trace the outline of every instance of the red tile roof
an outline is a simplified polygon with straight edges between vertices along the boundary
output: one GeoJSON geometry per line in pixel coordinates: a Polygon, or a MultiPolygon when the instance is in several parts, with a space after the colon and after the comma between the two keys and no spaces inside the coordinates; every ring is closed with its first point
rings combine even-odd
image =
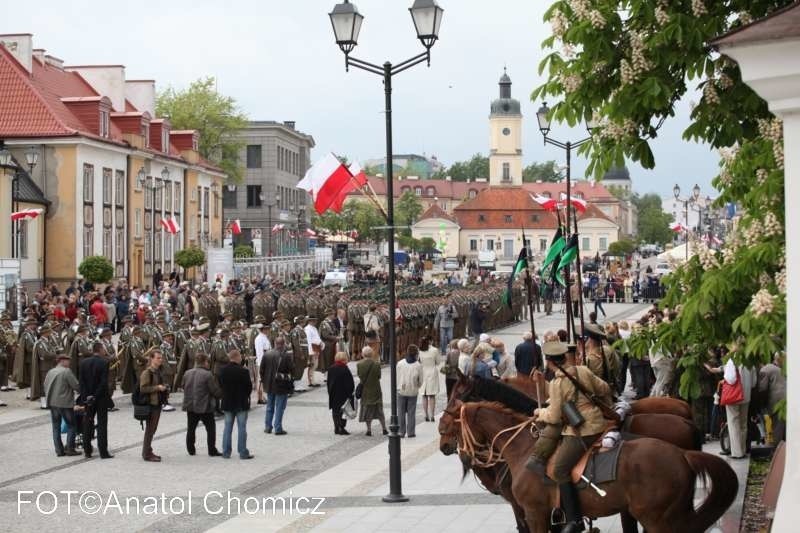
{"type": "Polygon", "coordinates": [[[554,214],[545,210],[531,198],[530,193],[522,187],[492,187],[481,191],[476,197],[461,204],[454,209],[454,215],[462,229],[498,229],[502,228],[515,229],[523,228],[528,229],[556,229],[558,220],[554,214]]]}
{"type": "MultiPolygon", "coordinates": [[[[601,183],[585,180],[573,181],[571,189],[571,193],[589,202],[613,202],[617,200],[601,183]]],[[[566,183],[562,182],[556,183],[545,182],[541,183],[527,183],[523,184],[523,188],[534,194],[544,195],[548,192],[551,198],[558,198],[560,193],[566,194],[566,183]]]]}
{"type": "Polygon", "coordinates": [[[439,205],[434,203],[419,217],[418,221],[435,218],[444,219],[457,223],[457,220],[452,216],[446,213],[439,205]]]}

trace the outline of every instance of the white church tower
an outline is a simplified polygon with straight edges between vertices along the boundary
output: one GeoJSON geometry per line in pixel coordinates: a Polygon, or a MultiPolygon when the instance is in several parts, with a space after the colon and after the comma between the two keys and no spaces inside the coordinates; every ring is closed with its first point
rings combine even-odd
{"type": "Polygon", "coordinates": [[[499,98],[492,102],[489,120],[490,124],[490,177],[489,181],[491,186],[522,186],[522,118],[520,102],[511,97],[511,80],[504,68],[504,72],[499,82],[499,98]]]}

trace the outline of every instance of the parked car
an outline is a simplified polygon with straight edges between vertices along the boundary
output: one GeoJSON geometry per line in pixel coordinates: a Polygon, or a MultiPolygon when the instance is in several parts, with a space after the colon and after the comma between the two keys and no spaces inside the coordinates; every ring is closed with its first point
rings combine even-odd
{"type": "Polygon", "coordinates": [[[671,274],[673,270],[672,269],[669,263],[663,262],[656,264],[656,265],[653,271],[655,275],[664,275],[671,274]]]}
{"type": "Polygon", "coordinates": [[[444,270],[452,270],[454,271],[459,269],[459,262],[457,258],[453,257],[449,257],[445,259],[444,266],[444,270]]]}

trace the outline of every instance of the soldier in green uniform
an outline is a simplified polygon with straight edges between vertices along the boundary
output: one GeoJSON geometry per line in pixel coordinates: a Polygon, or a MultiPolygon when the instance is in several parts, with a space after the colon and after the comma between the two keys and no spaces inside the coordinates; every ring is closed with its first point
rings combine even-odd
{"type": "Polygon", "coordinates": [[[335,309],[327,308],[324,312],[325,317],[320,326],[319,333],[324,343],[324,346],[320,358],[318,369],[321,372],[326,372],[329,367],[333,365],[334,358],[340,338],[337,332],[337,328],[334,322],[335,318],[335,309]]]}
{"type": "Polygon", "coordinates": [[[99,341],[103,346],[104,357],[108,362],[109,366],[108,375],[108,382],[109,394],[113,396],[113,394],[116,389],[117,378],[119,374],[120,360],[117,354],[117,351],[112,342],[113,331],[107,327],[102,330],[99,341]]]}
{"type": "Polygon", "coordinates": [[[56,366],[58,352],[57,347],[52,338],[53,332],[51,325],[47,323],[40,328],[39,332],[40,336],[34,345],[31,372],[32,380],[30,394],[30,401],[40,399],[40,409],[47,409],[47,405],[43,386],[45,377],[48,371],[56,366]]]}
{"type": "Polygon", "coordinates": [[[142,327],[137,325],[133,329],[133,335],[126,348],[125,360],[125,373],[122,380],[122,393],[131,393],[134,389],[141,373],[147,364],[147,350],[144,339],[146,334],[142,327]]]}
{"type": "MultiPolygon", "coordinates": [[[[159,348],[163,357],[162,369],[163,381],[168,386],[172,388],[177,371],[178,362],[174,352],[175,337],[175,333],[171,331],[165,331],[160,334],[162,342],[159,348]]],[[[162,411],[170,412],[175,411],[175,407],[171,405],[168,398],[166,404],[162,407],[162,411]]]]}
{"type": "Polygon", "coordinates": [[[213,375],[218,377],[224,365],[226,365],[229,361],[228,355],[231,350],[235,349],[234,345],[230,338],[229,330],[223,328],[218,330],[218,336],[211,341],[211,370],[213,375]]]}
{"type": "Polygon", "coordinates": [[[11,324],[11,316],[4,312],[0,316],[0,391],[9,391],[8,378],[13,368],[13,357],[17,342],[17,336],[11,324]]]}
{"type": "Polygon", "coordinates": [[[177,359],[182,353],[184,347],[191,337],[191,331],[192,321],[187,317],[183,315],[178,322],[175,337],[175,347],[174,351],[177,359]]]}
{"type": "Polygon", "coordinates": [[[123,327],[122,327],[118,341],[118,352],[117,352],[119,364],[118,365],[117,374],[118,378],[124,378],[126,371],[125,365],[127,361],[127,357],[125,355],[128,345],[132,339],[133,333],[132,317],[129,315],[125,315],[121,320],[123,327]]]}
{"type": "Polygon", "coordinates": [[[588,338],[585,347],[585,365],[598,377],[613,387],[615,386],[619,368],[619,362],[617,356],[616,351],[605,342],[607,338],[605,332],[601,327],[595,324],[586,324],[584,329],[588,338]]]}
{"type": "Polygon", "coordinates": [[[74,339],[71,344],[69,353],[70,357],[70,366],[75,376],[79,379],[79,367],[82,360],[92,355],[92,341],[90,337],[90,327],[86,324],[82,324],[77,330],[74,339]]]}
{"type": "Polygon", "coordinates": [[[194,359],[196,354],[201,353],[208,354],[210,349],[208,340],[210,325],[206,320],[194,328],[196,335],[191,338],[186,344],[180,358],[177,371],[173,385],[175,388],[180,387],[184,373],[188,370],[194,368],[195,364],[194,359]]]}
{"type": "Polygon", "coordinates": [[[307,338],[304,328],[306,324],[305,316],[301,316],[294,317],[294,326],[289,335],[289,342],[292,346],[292,351],[294,363],[293,378],[295,381],[295,390],[301,391],[306,389],[302,382],[302,378],[305,370],[308,366],[309,359],[307,338]]]}
{"type": "MultiPolygon", "coordinates": [[[[31,367],[33,355],[33,348],[37,338],[36,330],[38,326],[37,320],[33,318],[29,318],[24,323],[24,329],[20,335],[14,362],[14,380],[19,388],[27,388],[31,386],[32,380],[31,367]]],[[[30,391],[25,397],[30,398],[30,391]]]]}

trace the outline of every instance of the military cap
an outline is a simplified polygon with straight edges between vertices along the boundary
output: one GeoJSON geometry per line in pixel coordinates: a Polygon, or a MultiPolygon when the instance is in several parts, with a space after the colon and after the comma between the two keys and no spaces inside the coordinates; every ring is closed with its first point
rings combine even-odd
{"type": "Polygon", "coordinates": [[[244,320],[240,320],[236,322],[234,322],[234,326],[238,328],[246,328],[247,326],[247,322],[244,320]]]}
{"type": "Polygon", "coordinates": [[[39,330],[39,335],[52,332],[52,328],[50,324],[46,323],[40,327],[39,330]]]}
{"type": "Polygon", "coordinates": [[[201,322],[193,329],[199,333],[205,332],[209,329],[210,325],[208,322],[201,322]]]}
{"type": "Polygon", "coordinates": [[[77,330],[77,333],[88,332],[91,330],[90,326],[86,325],[87,324],[83,324],[79,326],[77,330]]]}
{"type": "Polygon", "coordinates": [[[318,321],[317,317],[316,317],[309,315],[307,316],[306,317],[306,321],[313,321],[317,322],[318,321]]]}
{"type": "Polygon", "coordinates": [[[135,334],[140,333],[144,333],[145,331],[141,325],[135,325],[133,328],[132,333],[135,334]]]}
{"type": "Polygon", "coordinates": [[[4,313],[0,314],[0,321],[11,321],[11,316],[6,312],[2,312],[4,313]]]}
{"type": "Polygon", "coordinates": [[[128,322],[132,322],[133,318],[129,315],[126,315],[122,317],[121,320],[123,323],[128,322]]]}
{"type": "Polygon", "coordinates": [[[306,319],[306,317],[302,315],[299,315],[294,317],[294,323],[297,324],[304,322],[306,319]]]}
{"type": "Polygon", "coordinates": [[[546,358],[558,357],[562,356],[567,353],[568,349],[567,345],[558,341],[547,341],[542,346],[542,351],[546,358]]]}
{"type": "Polygon", "coordinates": [[[254,318],[254,324],[266,322],[266,318],[262,315],[256,315],[254,318]]]}
{"type": "Polygon", "coordinates": [[[225,311],[222,316],[225,317],[232,317],[233,315],[234,314],[230,311],[225,311]]]}
{"type": "Polygon", "coordinates": [[[70,355],[62,352],[60,353],[58,353],[56,359],[60,361],[61,360],[69,360],[71,359],[70,355]]]}
{"type": "Polygon", "coordinates": [[[165,331],[161,333],[162,338],[169,337],[175,337],[175,333],[172,331],[165,331]]]}
{"type": "Polygon", "coordinates": [[[179,323],[183,325],[191,325],[192,323],[191,319],[189,317],[185,316],[184,316],[179,319],[179,323]]]}
{"type": "Polygon", "coordinates": [[[108,335],[109,336],[113,335],[113,331],[110,328],[106,327],[105,329],[104,327],[101,333],[101,337],[104,336],[108,335]]]}
{"type": "Polygon", "coordinates": [[[33,325],[38,326],[38,320],[32,317],[28,317],[24,322],[25,326],[28,326],[33,325]]]}
{"type": "Polygon", "coordinates": [[[230,334],[230,330],[227,328],[221,328],[217,330],[217,334],[222,335],[226,335],[230,334]]]}
{"type": "Polygon", "coordinates": [[[287,326],[291,326],[291,324],[287,319],[284,319],[280,320],[280,326],[283,327],[287,326]]]}
{"type": "Polygon", "coordinates": [[[604,340],[607,338],[606,334],[601,327],[596,324],[587,324],[584,328],[585,334],[590,338],[597,340],[604,340]]]}
{"type": "Polygon", "coordinates": [[[282,311],[274,311],[272,315],[272,317],[273,319],[281,317],[284,315],[282,311]]]}

